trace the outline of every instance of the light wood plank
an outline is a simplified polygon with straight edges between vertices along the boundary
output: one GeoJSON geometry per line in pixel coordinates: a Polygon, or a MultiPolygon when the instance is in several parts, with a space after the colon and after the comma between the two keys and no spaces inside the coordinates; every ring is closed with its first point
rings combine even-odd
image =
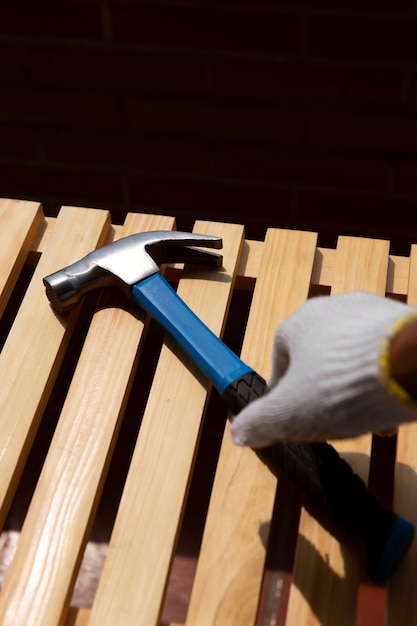
{"type": "Polygon", "coordinates": [[[88,626],[89,622],[90,613],[90,609],[84,608],[71,607],[68,613],[66,621],[64,626],[88,626]]]}
{"type": "MultiPolygon", "coordinates": [[[[104,480],[132,376],[143,329],[143,321],[132,314],[123,296],[105,293],[93,318],[47,457],[24,524],[13,561],[9,569],[0,598],[0,622],[5,625],[15,623],[54,626],[60,621],[71,593],[75,573],[84,548],[91,517],[104,480]]],[[[174,225],[173,218],[142,215],[129,215],[122,233],[124,237],[145,230],[171,229],[174,225]]]]}
{"type": "Polygon", "coordinates": [[[389,259],[386,290],[386,294],[397,295],[407,295],[408,291],[409,282],[410,258],[396,255],[390,255],[389,259]]]}
{"type": "MultiPolygon", "coordinates": [[[[226,426],[217,470],[187,618],[187,626],[213,625],[246,626],[254,624],[257,609],[265,559],[265,543],[268,533],[277,481],[251,450],[233,445],[228,426],[226,426]]],[[[267,376],[271,363],[271,347],[276,326],[307,298],[315,251],[316,237],[315,233],[279,230],[270,230],[267,234],[258,278],[256,284],[242,351],[242,358],[262,375],[267,376]]]]}
{"type": "MultiPolygon", "coordinates": [[[[258,276],[264,242],[256,240],[245,240],[240,259],[236,279],[236,289],[248,290],[253,291],[256,278],[258,276]]],[[[408,291],[409,269],[410,258],[391,254],[389,260],[386,283],[386,293],[396,295],[406,295],[408,291]]],[[[336,257],[336,249],[317,247],[311,279],[311,285],[330,287],[333,281],[336,257]]],[[[46,217],[45,222],[45,227],[35,239],[32,246],[31,251],[35,255],[43,251],[48,238],[53,230],[55,218],[46,217]]],[[[183,264],[172,264],[167,267],[167,276],[177,280],[183,268],[183,264]]],[[[121,227],[113,224],[112,228],[117,234],[121,227]]]]}
{"type": "MultiPolygon", "coordinates": [[[[216,494],[218,490],[220,495],[217,499],[213,497],[212,507],[217,502],[215,514],[220,520],[214,524],[210,517],[205,535],[204,551],[201,558],[207,562],[198,571],[187,624],[205,624],[207,616],[210,624],[244,624],[254,623],[251,616],[255,613],[263,567],[264,549],[259,540],[260,531],[267,535],[270,495],[275,491],[275,482],[271,488],[264,487],[269,479],[255,477],[258,467],[253,465],[250,459],[245,456],[234,457],[236,450],[231,443],[226,429],[215,490],[216,494]],[[245,509],[254,507],[253,502],[262,502],[257,509],[258,516],[254,521],[245,509]],[[240,525],[241,519],[245,517],[243,530],[234,523],[238,519],[240,525]],[[226,566],[231,574],[225,577],[226,566]],[[214,572],[217,580],[210,580],[214,572]],[[240,557],[236,558],[236,551],[240,552],[240,557]],[[240,475],[240,482],[236,479],[236,475],[240,475]],[[225,481],[219,488],[218,482],[225,481]],[[195,610],[196,622],[192,617],[195,610]],[[227,534],[223,543],[223,533],[227,534]]],[[[327,536],[320,526],[317,537],[303,511],[301,530],[307,528],[301,538],[297,551],[296,564],[300,560],[299,567],[304,569],[304,578],[316,579],[318,587],[307,591],[307,595],[311,594],[310,600],[305,597],[306,588],[292,590],[291,600],[297,608],[295,624],[311,623],[332,624],[334,618],[337,623],[347,619],[347,623],[352,623],[352,612],[355,606],[357,585],[354,581],[357,564],[354,556],[346,552],[345,548],[327,536]],[[352,610],[332,612],[329,607],[346,603],[350,596],[352,600],[352,610]],[[346,589],[345,580],[346,576],[352,584],[346,589]],[[313,552],[312,558],[308,557],[307,552],[313,552]],[[323,586],[329,590],[323,595],[323,586]],[[307,611],[306,616],[302,615],[305,607],[307,611]],[[301,597],[295,598],[299,591],[301,597]],[[319,616],[321,621],[316,622],[319,616]]],[[[319,249],[315,251],[311,283],[321,285],[333,285],[332,293],[336,293],[337,277],[343,277],[339,284],[341,291],[358,288],[368,289],[365,275],[371,283],[379,284],[378,289],[400,295],[407,293],[409,283],[409,302],[417,305],[417,296],[412,303],[413,285],[417,288],[417,270],[410,268],[409,258],[390,256],[388,268],[385,278],[385,287],[382,286],[383,274],[378,267],[378,263],[384,263],[385,251],[379,248],[373,251],[375,262],[355,265],[353,274],[361,275],[364,282],[358,287],[352,286],[351,280],[346,280],[350,262],[346,262],[347,253],[361,256],[358,249],[363,250],[373,245],[371,240],[360,241],[349,238],[340,238],[337,250],[319,249]]],[[[411,425],[400,429],[398,453],[399,463],[397,467],[395,508],[417,524],[417,512],[410,494],[410,485],[414,484],[416,470],[415,455],[417,431],[411,425]]],[[[417,566],[417,556],[414,545],[405,563],[389,588],[390,598],[388,624],[417,623],[414,606],[409,600],[414,596],[413,592],[417,566]]],[[[240,287],[252,289],[256,277],[266,272],[262,265],[265,242],[245,242],[239,263],[237,283],[240,287]]],[[[366,477],[368,469],[369,442],[364,438],[359,438],[355,443],[356,448],[352,449],[351,442],[337,442],[336,445],[352,464],[359,463],[355,468],[366,477]]],[[[76,562],[77,546],[83,544],[85,537],[81,535],[81,527],[88,528],[88,513],[94,491],[89,481],[83,491],[89,491],[88,498],[83,500],[78,508],[83,518],[77,537],[76,546],[63,545],[67,555],[71,554],[71,563],[76,562]]],[[[90,613],[89,609],[71,609],[68,614],[66,626],[85,626],[89,623],[90,613]]],[[[60,219],[51,218],[52,227],[47,229],[45,236],[39,238],[39,250],[48,254],[49,247],[54,245],[55,229],[59,224],[60,219]]],[[[81,444],[76,437],[77,417],[73,428],[61,429],[61,435],[68,433],[73,444],[71,448],[82,445],[90,446],[88,431],[80,430],[81,444]]],[[[169,570],[169,565],[161,558],[158,564],[162,573],[156,586],[157,596],[155,607],[160,604],[163,593],[162,583],[169,570]]],[[[66,480],[70,494],[78,493],[80,488],[73,476],[73,470],[67,472],[64,468],[60,475],[66,480]]],[[[54,465],[50,463],[49,468],[52,490],[60,491],[62,484],[55,474],[56,468],[60,465],[57,453],[54,465]]],[[[106,463],[103,459],[109,447],[107,442],[103,448],[105,452],[98,450],[93,451],[101,459],[99,468],[93,467],[96,484],[100,483],[97,473],[105,468],[106,463]]],[[[45,481],[43,495],[38,494],[39,510],[42,510],[42,501],[51,502],[47,482],[45,481]]],[[[51,570],[54,564],[51,555],[57,545],[52,545],[50,555],[45,549],[44,560],[49,562],[48,566],[51,570]]],[[[270,363],[265,361],[257,362],[257,369],[267,375],[270,363]]],[[[258,346],[252,359],[249,346],[247,360],[253,366],[259,355],[258,346]]],[[[171,554],[175,543],[175,538],[172,534],[167,542],[167,554],[171,554]]],[[[271,336],[266,342],[261,357],[265,359],[272,344],[271,336]]],[[[154,410],[158,410],[161,397],[160,388],[155,384],[155,394],[160,394],[158,399],[154,401],[154,410]]],[[[98,333],[91,346],[102,340],[107,341],[108,336],[104,333],[98,333]]],[[[104,440],[109,441],[110,431],[105,427],[105,433],[100,433],[104,440]]],[[[65,545],[65,537],[69,534],[61,525],[61,536],[65,545]]],[[[68,461],[68,470],[71,462],[76,462],[67,449],[68,461]]],[[[283,304],[290,312],[295,302],[288,302],[283,304]]],[[[205,394],[206,390],[204,381],[199,380],[199,386],[205,394]]],[[[174,353],[171,357],[174,362],[178,363],[179,354],[174,353]]],[[[90,357],[89,368],[94,360],[93,351],[89,351],[90,357]]],[[[244,357],[249,339],[245,340],[242,355],[244,357]]],[[[260,313],[257,322],[261,319],[264,326],[265,314],[260,313]]],[[[79,414],[85,418],[88,413],[87,409],[79,414]]],[[[64,495],[61,490],[61,501],[66,506],[64,495]]],[[[185,364],[191,368],[193,378],[196,374],[185,359],[185,364]]],[[[193,450],[194,442],[187,450],[186,454],[193,450]]],[[[148,579],[148,591],[154,586],[148,579]]],[[[1,393],[0,389],[0,415],[2,415],[1,393]]],[[[149,555],[152,550],[151,543],[148,550],[144,549],[149,555]]],[[[410,265],[415,268],[416,249],[414,253],[414,263],[410,265]]],[[[205,302],[201,315],[207,312],[205,302]]],[[[187,469],[185,471],[185,485],[188,479],[187,469]]],[[[55,270],[52,266],[43,275],[55,270]]],[[[176,269],[177,275],[181,275],[182,269],[176,269]]],[[[173,378],[173,385],[178,384],[177,378],[173,378]]],[[[247,338],[252,330],[248,325],[247,338]]],[[[217,224],[213,234],[218,234],[217,224]]],[[[70,565],[69,571],[73,572],[74,566],[70,565]]],[[[100,361],[96,366],[101,372],[100,361]]],[[[37,239],[31,233],[30,240],[37,239]]],[[[121,227],[116,227],[117,235],[121,227]]],[[[57,267],[67,263],[62,261],[57,267]]],[[[0,438],[2,426],[0,418],[0,438]]],[[[195,442],[199,438],[193,434],[195,442]]],[[[2,370],[0,357],[0,376],[2,370]]],[[[156,561],[153,555],[151,563],[156,561]]],[[[121,382],[116,382],[118,389],[121,382]]],[[[290,616],[287,623],[292,623],[290,616]]],[[[267,274],[272,273],[268,267],[267,274]]],[[[145,445],[151,447],[148,441],[145,445]]],[[[2,461],[0,455],[0,470],[2,461]]],[[[185,492],[182,486],[180,492],[185,492]]],[[[177,523],[171,528],[177,528],[177,523]]],[[[132,491],[134,490],[132,478],[132,491]]],[[[296,294],[295,299],[300,296],[296,294]]]]}
{"type": "MultiPolygon", "coordinates": [[[[395,473],[394,502],[393,506],[394,510],[417,526],[417,423],[411,423],[399,427],[397,442],[397,451],[395,473]]],[[[387,626],[417,626],[417,599],[415,591],[417,576],[417,542],[415,538],[413,544],[400,567],[389,582],[388,589],[387,618],[387,626]]],[[[407,303],[413,306],[417,306],[417,244],[411,247],[409,281],[407,303]]]]}
{"type": "MultiPolygon", "coordinates": [[[[341,623],[346,625],[355,623],[357,594],[360,571],[360,564],[356,555],[347,547],[341,544],[311,516],[303,509],[300,520],[298,541],[286,622],[287,626],[301,626],[305,625],[330,626],[341,623]]],[[[364,290],[383,295],[385,291],[388,261],[389,242],[364,238],[340,237],[338,241],[336,262],[331,293],[336,294],[356,290],[364,290]]],[[[372,438],[370,434],[356,439],[332,442],[334,446],[360,476],[367,482],[372,438]]]]}
{"type": "Polygon", "coordinates": [[[35,236],[40,227],[43,220],[43,214],[41,204],[34,202],[4,199],[0,199],[0,319],[31,247],[35,236]]]}
{"type": "Polygon", "coordinates": [[[107,211],[102,211],[65,207],[60,213],[53,236],[35,271],[0,357],[0,443],[0,523],[2,523],[28,450],[35,433],[58,369],[77,312],[65,319],[58,318],[52,310],[46,297],[42,279],[46,275],[86,254],[102,242],[109,226],[109,215],[107,211]]]}
{"type": "MultiPolygon", "coordinates": [[[[167,340],[161,352],[135,450],[123,494],[103,571],[90,617],[90,626],[113,626],[123,617],[123,626],[158,625],[166,585],[190,476],[207,395],[207,383],[171,341],[167,340]]],[[[223,239],[223,263],[226,271],[222,273],[204,269],[187,272],[179,283],[178,293],[215,334],[221,334],[233,287],[234,276],[243,240],[243,226],[228,224],[196,222],[194,232],[220,235],[223,239]]]]}

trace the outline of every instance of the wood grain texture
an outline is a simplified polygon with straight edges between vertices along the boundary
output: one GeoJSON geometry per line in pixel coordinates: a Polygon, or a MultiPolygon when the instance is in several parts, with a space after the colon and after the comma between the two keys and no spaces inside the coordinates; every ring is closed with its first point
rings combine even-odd
{"type": "MultiPolygon", "coordinates": [[[[254,625],[263,573],[266,546],[277,481],[251,450],[234,446],[226,426],[209,509],[187,620],[187,626],[213,625],[244,626],[254,625]]],[[[315,233],[278,230],[271,230],[267,233],[258,277],[255,288],[241,355],[243,359],[262,375],[267,376],[271,363],[271,347],[276,326],[307,298],[316,246],[316,237],[315,233]]]]}
{"type": "MultiPolygon", "coordinates": [[[[115,524],[107,557],[91,613],[90,626],[113,626],[123,617],[123,626],[158,626],[166,584],[190,477],[207,396],[208,384],[169,339],[162,348],[115,524]]],[[[216,335],[221,334],[233,287],[235,273],[244,237],[243,226],[228,224],[196,222],[195,232],[220,235],[223,239],[223,273],[205,269],[186,272],[178,285],[178,294],[216,335]]]]}
{"type": "Polygon", "coordinates": [[[46,297],[42,277],[74,261],[99,245],[106,235],[109,225],[109,214],[105,211],[64,207],[61,211],[50,244],[38,264],[0,356],[0,377],[2,381],[0,388],[0,439],[1,443],[0,462],[0,521],[3,521],[18,478],[57,373],[77,312],[64,319],[57,317],[52,310],[46,297]]]}
{"type": "MultiPolygon", "coordinates": [[[[93,510],[103,482],[134,368],[134,364],[142,335],[143,322],[124,306],[127,300],[123,297],[105,293],[93,318],[43,469],[23,527],[17,550],[0,595],[0,620],[2,624],[16,623],[51,626],[59,623],[70,596],[93,510]]],[[[147,230],[170,229],[174,224],[173,218],[131,215],[126,221],[123,236],[147,230]]]]}
{"type": "MultiPolygon", "coordinates": [[[[255,281],[258,276],[264,242],[256,240],[245,240],[240,259],[236,277],[236,289],[253,291],[255,281]]],[[[409,268],[410,260],[408,256],[389,255],[389,260],[386,281],[386,293],[405,296],[408,292],[409,274],[409,268]]],[[[332,248],[317,247],[315,257],[311,279],[311,285],[330,287],[333,281],[336,257],[336,250],[332,248]]],[[[48,224],[47,229],[41,231],[33,240],[30,254],[35,255],[43,251],[48,238],[53,230],[54,223],[56,218],[46,217],[44,222],[48,224]]],[[[182,269],[181,263],[168,266],[167,275],[174,278],[182,269]]],[[[121,229],[121,225],[113,225],[111,229],[117,233],[121,229]]]]}
{"type": "Polygon", "coordinates": [[[43,213],[41,205],[36,202],[0,199],[0,319],[19,274],[24,264],[43,219],[43,213]]]}
{"type": "MultiPolygon", "coordinates": [[[[121,299],[102,296],[93,319],[4,587],[0,595],[0,623],[5,624],[84,626],[110,624],[160,626],[160,616],[206,404],[209,385],[170,339],[163,346],[94,609],[67,606],[104,479],[144,335],[142,315],[135,317],[121,299]]],[[[171,228],[173,219],[154,216],[129,216],[124,226],[110,226],[108,212],[66,206],[57,218],[44,218],[39,204],[0,199],[0,314],[24,263],[39,263],[0,358],[0,517],[4,517],[78,314],[60,320],[49,308],[41,277],[75,260],[98,245],[137,230],[171,228]]],[[[245,241],[242,226],[201,222],[194,230],[223,236],[226,272],[185,270],[180,263],[167,267],[167,275],[180,280],[179,293],[217,334],[221,335],[233,288],[254,291],[241,357],[267,378],[275,327],[311,294],[359,289],[408,297],[408,302],[417,306],[417,246],[412,247],[411,258],[388,255],[388,242],[340,236],[336,250],[316,247],[315,233],[269,230],[265,241],[245,241]]],[[[251,452],[233,446],[226,426],[186,626],[253,626],[257,615],[273,501],[277,483],[251,452]]],[[[355,624],[359,569],[357,558],[303,511],[301,516],[293,579],[286,620],[287,626],[355,624]]],[[[394,509],[417,525],[417,509],[415,505],[417,430],[415,424],[399,428],[394,509]]],[[[389,583],[387,626],[417,624],[417,603],[414,592],[417,573],[417,549],[415,541],[401,568],[389,583]]],[[[368,474],[370,436],[334,443],[340,452],[366,480],[368,474]]]]}
{"type": "MultiPolygon", "coordinates": [[[[356,604],[360,570],[359,558],[348,547],[340,543],[310,515],[303,509],[300,520],[298,541],[287,616],[287,626],[331,626],[335,624],[354,625],[356,616],[356,604]]],[[[387,276],[389,241],[361,238],[339,237],[331,294],[336,294],[356,290],[363,290],[384,295],[387,276]]],[[[334,446],[360,476],[367,482],[372,438],[371,434],[351,440],[332,442],[334,446]]]]}
{"type": "MultiPolygon", "coordinates": [[[[411,423],[400,426],[397,438],[397,451],[395,471],[394,499],[393,506],[395,511],[410,521],[417,527],[417,504],[415,496],[417,488],[417,423],[411,423]]],[[[389,582],[388,589],[387,618],[387,626],[417,626],[417,599],[415,591],[417,576],[417,540],[415,539],[401,566],[389,582]]],[[[413,306],[417,306],[417,245],[412,245],[410,259],[410,268],[407,303],[413,306]]]]}
{"type": "Polygon", "coordinates": [[[90,610],[86,608],[81,608],[71,607],[68,612],[67,617],[65,622],[65,626],[88,626],[90,614],[90,610]]]}

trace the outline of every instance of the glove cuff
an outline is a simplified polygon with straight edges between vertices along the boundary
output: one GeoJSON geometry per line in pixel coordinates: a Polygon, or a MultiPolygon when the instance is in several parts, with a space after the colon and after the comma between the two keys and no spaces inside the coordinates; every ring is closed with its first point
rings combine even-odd
{"type": "Polygon", "coordinates": [[[381,380],[389,393],[398,401],[415,410],[417,409],[417,400],[403,388],[393,376],[391,367],[390,354],[391,343],[394,337],[407,325],[417,320],[417,314],[411,314],[397,319],[391,327],[387,336],[383,339],[379,360],[379,371],[381,380]]]}

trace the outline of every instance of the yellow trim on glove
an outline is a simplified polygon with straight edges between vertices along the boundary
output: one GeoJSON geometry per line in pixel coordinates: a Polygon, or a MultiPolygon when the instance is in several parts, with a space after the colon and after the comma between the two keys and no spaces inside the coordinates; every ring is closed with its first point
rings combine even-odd
{"type": "Polygon", "coordinates": [[[380,377],[384,385],[390,394],[394,396],[397,400],[415,409],[417,408],[417,402],[392,376],[390,358],[389,359],[391,341],[398,332],[408,324],[417,320],[417,314],[413,314],[397,319],[391,328],[387,337],[385,337],[382,343],[379,361],[379,369],[380,377]]]}

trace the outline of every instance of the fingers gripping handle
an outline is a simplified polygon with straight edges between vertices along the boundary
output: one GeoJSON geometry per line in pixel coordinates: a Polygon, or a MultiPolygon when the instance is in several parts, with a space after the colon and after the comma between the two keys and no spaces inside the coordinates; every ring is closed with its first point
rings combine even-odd
{"type": "MultiPolygon", "coordinates": [[[[407,521],[382,506],[366,487],[363,482],[341,458],[333,447],[326,443],[315,444],[279,442],[272,447],[254,450],[260,458],[276,476],[281,470],[300,488],[313,512],[322,517],[330,515],[361,542],[367,553],[367,571],[371,579],[378,583],[384,583],[392,574],[401,562],[413,539],[414,527],[407,521]]],[[[132,297],[172,335],[217,389],[234,415],[254,400],[266,392],[266,381],[238,358],[188,307],[160,274],[155,274],[133,286],[132,297]]]]}
{"type": "MultiPolygon", "coordinates": [[[[282,470],[289,479],[299,487],[305,498],[304,505],[325,524],[329,522],[329,515],[334,522],[333,526],[342,525],[345,531],[357,539],[366,553],[367,563],[367,573],[370,579],[379,584],[385,583],[398,567],[409,548],[414,536],[414,529],[413,525],[383,506],[369,490],[359,476],[353,472],[349,464],[344,461],[333,447],[326,443],[306,443],[278,442],[272,446],[255,450],[258,456],[276,476],[282,470]]],[[[232,383],[224,392],[223,397],[235,415],[253,400],[262,396],[266,390],[266,383],[256,372],[251,371],[232,383]]]]}

